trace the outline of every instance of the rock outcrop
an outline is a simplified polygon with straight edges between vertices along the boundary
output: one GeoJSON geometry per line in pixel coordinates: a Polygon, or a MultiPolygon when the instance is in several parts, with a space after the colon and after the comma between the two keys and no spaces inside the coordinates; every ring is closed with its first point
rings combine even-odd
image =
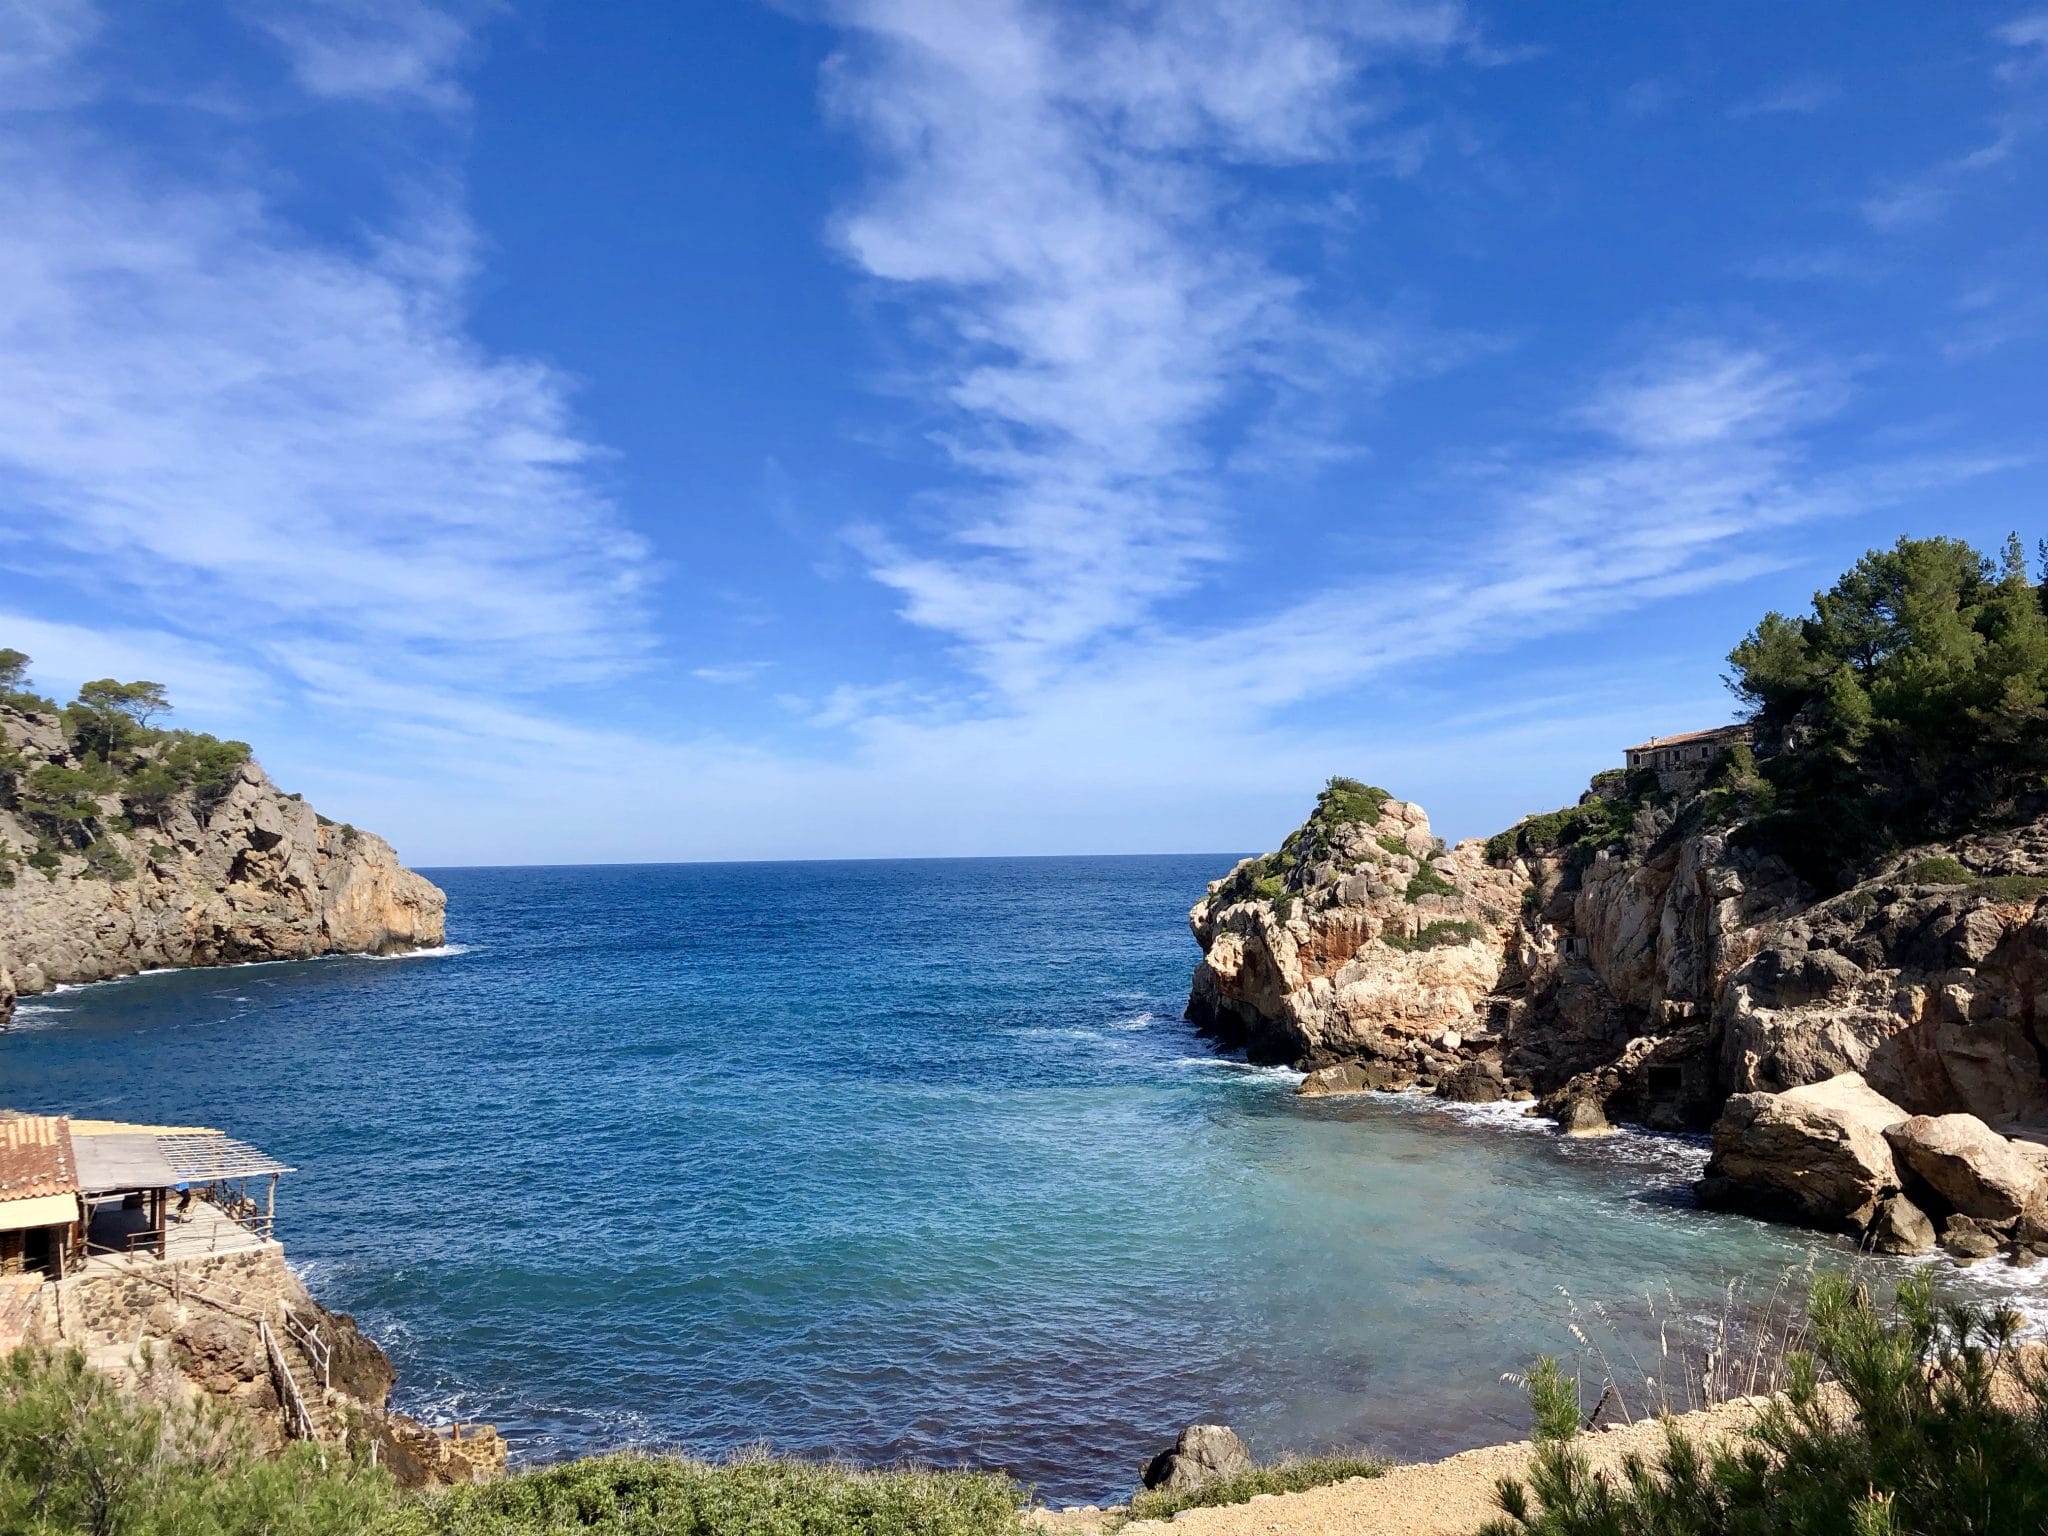
{"type": "Polygon", "coordinates": [[[1338,785],[1325,792],[1315,816],[1276,855],[1241,862],[1194,907],[1189,920],[1206,957],[1196,972],[1188,1012],[1197,1024],[1260,1061],[1318,1065],[1345,1060],[1369,1060],[1431,1082],[1491,1035],[1482,1004],[1499,979],[1518,889],[1514,874],[1488,865],[1477,842],[1449,849],[1433,836],[1423,809],[1361,785],[1338,785]]]}
{"type": "Polygon", "coordinates": [[[458,1426],[455,1432],[436,1431],[388,1408],[396,1373],[384,1352],[347,1315],[328,1312],[309,1293],[274,1242],[230,1252],[91,1270],[33,1287],[24,1336],[30,1344],[80,1351],[92,1367],[127,1392],[159,1400],[177,1397],[216,1404],[251,1428],[259,1445],[278,1446],[290,1435],[292,1422],[280,1393],[287,1380],[305,1407],[312,1438],[343,1453],[374,1454],[405,1484],[417,1486],[478,1480],[504,1471],[505,1444],[489,1426],[458,1426]],[[305,1342],[310,1338],[324,1351],[324,1368],[305,1342]]]}
{"type": "Polygon", "coordinates": [[[1278,853],[1238,864],[1190,913],[1205,958],[1193,978],[1188,1017],[1256,1059],[1300,1066],[1307,1096],[1421,1088],[1472,1101],[1534,1093],[1543,1112],[1580,1135],[1628,1121],[1664,1129],[1718,1129],[1709,1199],[1849,1232],[1896,1249],[1917,1249],[1935,1236],[1959,1254],[1993,1241],[2048,1249],[2048,1199],[2027,1222],[2048,1135],[2048,819],[1898,855],[1840,894],[1821,898],[1715,805],[1713,785],[1674,797],[1619,773],[1600,776],[1578,807],[1534,819],[1495,839],[1444,848],[1420,808],[1350,781],[1336,781],[1278,853]],[[1983,1129],[1965,1146],[1955,1116],[1983,1129]]]}
{"type": "MultiPolygon", "coordinates": [[[[1699,1190],[1704,1203],[1753,1211],[1861,1236],[1876,1219],[1880,1205],[1901,1189],[1888,1131],[1908,1121],[1907,1112],[1870,1088],[1859,1075],[1850,1073],[1781,1093],[1746,1093],[1732,1097],[1715,1127],[1713,1156],[1699,1190]]],[[[1911,1224],[1901,1211],[1901,1225],[1911,1224]]]]}
{"type": "Polygon", "coordinates": [[[445,897],[438,888],[403,866],[383,839],[319,817],[309,803],[275,789],[255,761],[243,762],[213,788],[135,799],[114,788],[90,802],[100,831],[89,853],[53,835],[25,806],[19,790],[37,767],[80,768],[56,717],[0,707],[0,753],[16,759],[0,793],[0,883],[0,1021],[11,1011],[14,996],[156,968],[312,957],[330,953],[385,953],[443,943],[445,897]]]}
{"type": "Polygon", "coordinates": [[[1172,1446],[1151,1459],[1142,1470],[1141,1479],[1143,1488],[1182,1492],[1191,1491],[1213,1481],[1230,1478],[1252,1470],[1254,1463],[1246,1443],[1228,1426],[1196,1424],[1183,1429],[1172,1446]]]}
{"type": "Polygon", "coordinates": [[[1935,1116],[1914,1116],[1887,1127],[1884,1134],[1902,1171],[1934,1193],[1935,1202],[1958,1214],[2004,1227],[2016,1222],[2044,1181],[2043,1163],[1969,1114],[1935,1116]]]}

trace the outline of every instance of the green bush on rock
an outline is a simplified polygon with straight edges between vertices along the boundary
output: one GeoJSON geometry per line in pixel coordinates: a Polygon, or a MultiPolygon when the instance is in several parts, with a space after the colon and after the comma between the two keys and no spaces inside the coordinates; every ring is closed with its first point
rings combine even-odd
{"type": "Polygon", "coordinates": [[[1437,921],[1426,925],[1413,936],[1385,933],[1380,936],[1381,942],[1398,951],[1413,952],[1465,944],[1481,937],[1485,931],[1479,923],[1470,921],[1437,921]]]}
{"type": "Polygon", "coordinates": [[[1957,859],[1947,856],[1937,856],[1919,860],[1905,869],[1904,876],[1908,883],[1919,885],[1969,885],[1975,880],[1974,874],[1957,859]]]}

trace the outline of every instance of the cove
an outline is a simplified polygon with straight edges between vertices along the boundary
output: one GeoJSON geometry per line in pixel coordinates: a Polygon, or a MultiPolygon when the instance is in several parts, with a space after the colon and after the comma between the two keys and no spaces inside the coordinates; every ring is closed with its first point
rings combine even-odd
{"type": "Polygon", "coordinates": [[[1196,951],[1184,915],[1231,855],[433,870],[450,897],[449,946],[433,954],[154,974],[29,1000],[0,1044],[1,1099],[19,1108],[224,1127],[295,1165],[280,1194],[280,1234],[323,1302],[356,1315],[398,1362],[402,1410],[497,1423],[526,1462],[630,1443],[714,1452],[760,1441],[791,1452],[1001,1464],[1058,1501],[1125,1494],[1143,1458],[1194,1419],[1231,1422],[1264,1454],[1358,1445],[1415,1458],[1526,1434],[1526,1408],[1502,1373],[1574,1347],[1566,1309],[1708,1317],[1732,1280],[1850,1256],[1835,1242],[1693,1208],[1696,1144],[1637,1136],[1570,1142],[1498,1109],[1462,1113],[1407,1098],[1297,1099],[1291,1075],[1221,1058],[1179,1018],[1196,951]]]}

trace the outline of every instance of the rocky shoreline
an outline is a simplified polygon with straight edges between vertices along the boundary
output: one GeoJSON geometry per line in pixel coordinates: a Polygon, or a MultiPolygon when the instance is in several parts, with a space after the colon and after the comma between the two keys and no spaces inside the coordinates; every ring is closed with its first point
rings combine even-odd
{"type": "Polygon", "coordinates": [[[1888,1253],[2048,1256],[2048,1051],[2037,1014],[2036,977],[2048,977],[2048,824],[2037,822],[1895,856],[1848,889],[1821,898],[1784,864],[1711,817],[1705,774],[1672,786],[1603,773],[1573,811],[1528,820],[1496,838],[1445,846],[1420,807],[1353,780],[1333,780],[1307,821],[1273,854],[1243,861],[1211,886],[1189,917],[1204,956],[1192,979],[1187,1018],[1255,1061],[1298,1067],[1303,1095],[1415,1090],[1479,1104],[1527,1097],[1566,1134],[1601,1134],[1617,1124],[1712,1133],[1715,1153],[1698,1187],[1702,1203],[1842,1233],[1888,1253]]]}
{"type": "Polygon", "coordinates": [[[218,782],[147,794],[154,746],[135,749],[139,767],[123,781],[94,782],[95,762],[77,748],[58,714],[0,705],[0,1025],[11,1016],[15,997],[157,969],[308,958],[337,953],[382,954],[439,946],[445,939],[445,894],[402,864],[384,839],[320,816],[309,802],[276,788],[252,758],[221,772],[218,782]],[[48,814],[32,789],[52,782],[65,784],[62,821],[48,814]],[[91,841],[59,834],[75,824],[93,827],[91,841]]]}

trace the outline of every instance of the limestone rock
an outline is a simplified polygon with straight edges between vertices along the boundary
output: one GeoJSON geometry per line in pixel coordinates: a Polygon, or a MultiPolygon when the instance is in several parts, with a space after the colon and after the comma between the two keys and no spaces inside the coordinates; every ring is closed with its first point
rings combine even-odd
{"type": "Polygon", "coordinates": [[[1876,1216],[1880,1203],[1899,1188],[1899,1175],[1884,1131],[1908,1118],[1905,1111],[1873,1090],[1860,1076],[1850,1073],[1779,1094],[1751,1093],[1732,1096],[1714,1129],[1712,1156],[1699,1190],[1703,1202],[1784,1217],[1812,1225],[1861,1233],[1876,1216]]]}
{"type": "MultiPolygon", "coordinates": [[[[445,894],[399,862],[390,845],[374,835],[322,821],[309,803],[277,790],[253,761],[243,764],[216,794],[182,793],[154,808],[107,799],[108,823],[95,850],[115,863],[95,869],[79,851],[62,851],[52,871],[10,867],[12,884],[0,885],[0,1021],[14,996],[158,968],[300,958],[339,952],[381,954],[443,943],[445,894]]],[[[0,708],[0,739],[31,762],[75,767],[56,718],[0,708]]],[[[0,801],[0,841],[18,850],[37,847],[38,831],[11,802],[0,801]]]]}
{"type": "Polygon", "coordinates": [[[1142,1481],[1144,1488],[1189,1492],[1217,1479],[1233,1476],[1252,1470],[1253,1462],[1247,1445],[1228,1426],[1196,1424],[1183,1429],[1172,1447],[1156,1456],[1143,1468],[1142,1481]]]}
{"type": "Polygon", "coordinates": [[[1438,1082],[1436,1092],[1438,1097],[1458,1102],[1485,1104],[1498,1102],[1508,1097],[1509,1089],[1496,1064],[1488,1061],[1472,1061],[1454,1069],[1438,1082]]]}
{"type": "Polygon", "coordinates": [[[1930,1252],[1937,1242],[1933,1224],[1922,1210],[1902,1193],[1885,1199],[1880,1205],[1868,1236],[1871,1247],[1877,1252],[1895,1255],[1915,1255],[1930,1252]]]}
{"type": "Polygon", "coordinates": [[[1190,913],[1190,926],[1205,955],[1194,977],[1187,1012],[1189,1019],[1258,1060],[1320,1067],[1336,1060],[1380,1060],[1420,1076],[1432,1057],[1462,1049],[1484,1028],[1476,1006],[1497,984],[1522,882],[1515,873],[1489,866],[1478,843],[1440,849],[1421,807],[1388,797],[1367,819],[1338,819],[1364,811],[1324,807],[1275,855],[1243,862],[1216,883],[1190,913]]]}
{"type": "Polygon", "coordinates": [[[1415,1084],[1415,1075],[1381,1062],[1347,1061],[1320,1068],[1305,1075],[1295,1092],[1304,1097],[1338,1096],[1378,1091],[1401,1091],[1415,1084]]]}
{"type": "Polygon", "coordinates": [[[1969,1216],[1957,1214],[1947,1218],[1940,1241],[1942,1248],[1960,1260],[1973,1261],[1992,1257],[1998,1253],[2002,1245],[2000,1235],[1993,1229],[1969,1216]]]}
{"type": "Polygon", "coordinates": [[[1598,1099],[1585,1093],[1566,1096],[1558,1103],[1554,1112],[1559,1128],[1564,1134],[1576,1137],[1611,1135],[1615,1129],[1598,1099]]]}
{"type": "Polygon", "coordinates": [[[1935,1191],[1946,1205],[1961,1215],[2005,1224],[2017,1220],[2044,1183],[2040,1165],[1974,1116],[1958,1113],[1938,1116],[1915,1116],[1887,1129],[1885,1135],[1899,1164],[1935,1191]]]}

